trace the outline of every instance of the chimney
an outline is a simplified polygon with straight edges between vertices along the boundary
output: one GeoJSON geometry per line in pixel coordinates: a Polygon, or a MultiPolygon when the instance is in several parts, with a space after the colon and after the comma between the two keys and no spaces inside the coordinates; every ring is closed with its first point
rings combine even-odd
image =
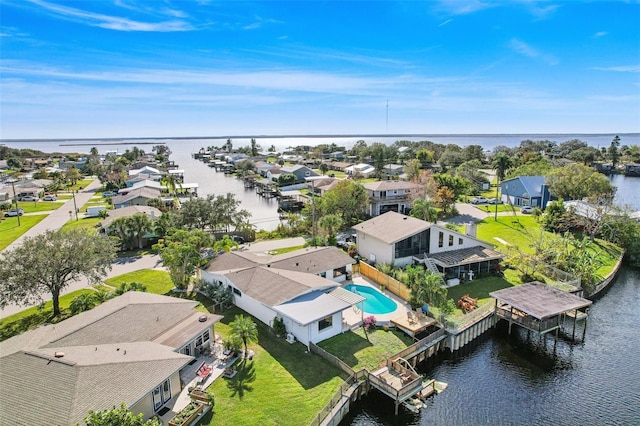
{"type": "Polygon", "coordinates": [[[469,223],[465,224],[465,234],[471,237],[475,238],[476,236],[477,231],[477,227],[476,223],[472,222],[473,223],[469,223]]]}

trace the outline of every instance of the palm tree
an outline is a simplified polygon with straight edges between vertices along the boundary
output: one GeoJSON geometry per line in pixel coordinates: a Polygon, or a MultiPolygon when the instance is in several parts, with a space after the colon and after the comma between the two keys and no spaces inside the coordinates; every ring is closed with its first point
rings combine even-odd
{"type": "Polygon", "coordinates": [[[412,208],[410,215],[417,218],[433,223],[437,222],[438,215],[437,209],[433,208],[433,204],[430,200],[423,198],[419,198],[414,200],[412,208]]]}
{"type": "Polygon", "coordinates": [[[236,315],[233,322],[230,323],[231,333],[232,337],[237,338],[243,341],[244,347],[244,354],[246,358],[248,349],[247,346],[249,342],[254,342],[258,340],[258,332],[257,327],[255,323],[250,317],[246,317],[242,315],[236,315]]]}
{"type": "Polygon", "coordinates": [[[217,251],[221,249],[227,252],[231,251],[231,248],[234,247],[238,248],[239,244],[235,241],[231,239],[228,235],[224,235],[222,239],[217,241],[214,245],[214,249],[217,251]]]}
{"type": "Polygon", "coordinates": [[[341,226],[343,221],[339,215],[333,214],[329,214],[322,217],[318,222],[318,226],[323,230],[324,230],[327,236],[327,239],[330,245],[335,245],[336,241],[335,233],[341,226]]]}
{"type": "Polygon", "coordinates": [[[70,311],[74,315],[92,309],[96,305],[97,301],[93,293],[84,293],[75,297],[71,302],[69,306],[70,311]]]}
{"type": "Polygon", "coordinates": [[[128,228],[132,235],[136,240],[139,249],[143,248],[142,239],[146,233],[151,232],[153,225],[151,219],[145,214],[134,214],[133,216],[129,217],[127,222],[128,228]]]}
{"type": "MultiPolygon", "coordinates": [[[[492,168],[496,171],[496,175],[498,180],[496,187],[496,200],[498,199],[498,191],[506,175],[506,173],[513,165],[512,158],[508,156],[504,153],[498,153],[495,157],[492,163],[492,168]]],[[[498,203],[496,202],[495,209],[495,213],[494,220],[497,221],[498,203]]]]}

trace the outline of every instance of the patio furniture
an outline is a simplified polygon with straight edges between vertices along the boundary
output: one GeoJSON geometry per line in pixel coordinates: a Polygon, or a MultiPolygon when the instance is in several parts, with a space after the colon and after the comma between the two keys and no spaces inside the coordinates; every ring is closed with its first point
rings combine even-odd
{"type": "Polygon", "coordinates": [[[410,324],[414,324],[417,322],[414,316],[414,312],[412,311],[407,311],[407,319],[409,323],[410,324]]]}
{"type": "Polygon", "coordinates": [[[200,377],[202,379],[206,379],[212,371],[212,367],[204,362],[197,368],[196,375],[200,377]]]}

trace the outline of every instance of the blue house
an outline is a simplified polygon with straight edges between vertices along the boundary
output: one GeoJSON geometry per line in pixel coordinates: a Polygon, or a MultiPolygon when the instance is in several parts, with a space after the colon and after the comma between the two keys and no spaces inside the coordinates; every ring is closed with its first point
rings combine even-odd
{"type": "Polygon", "coordinates": [[[550,195],[548,187],[545,182],[545,176],[521,176],[503,181],[501,185],[501,199],[503,203],[509,203],[515,206],[527,206],[545,208],[548,202],[555,198],[550,195]]]}

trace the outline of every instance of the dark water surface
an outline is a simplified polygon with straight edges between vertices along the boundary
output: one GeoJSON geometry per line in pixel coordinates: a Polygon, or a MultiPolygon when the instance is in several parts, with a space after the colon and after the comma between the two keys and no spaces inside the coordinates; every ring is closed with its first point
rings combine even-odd
{"type": "Polygon", "coordinates": [[[545,353],[535,339],[527,344],[525,334],[508,337],[503,327],[493,330],[478,343],[453,355],[441,356],[420,368],[420,372],[431,378],[448,383],[448,387],[442,394],[431,397],[420,414],[414,414],[401,407],[400,416],[393,416],[394,405],[391,399],[377,392],[371,392],[370,396],[358,403],[341,425],[476,425],[481,424],[506,425],[640,425],[640,310],[637,302],[640,291],[640,271],[623,268],[612,287],[590,308],[585,342],[572,345],[560,339],[553,357],[553,336],[548,337],[545,353]]]}

